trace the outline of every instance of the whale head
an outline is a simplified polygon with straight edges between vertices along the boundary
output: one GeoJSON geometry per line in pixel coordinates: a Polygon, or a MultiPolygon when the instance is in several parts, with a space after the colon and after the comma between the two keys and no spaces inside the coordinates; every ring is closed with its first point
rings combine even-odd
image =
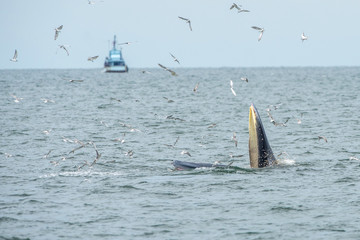
{"type": "Polygon", "coordinates": [[[276,160],[266,136],[264,128],[259,114],[255,106],[252,104],[249,111],[249,150],[250,164],[251,168],[261,168],[269,166],[276,164],[276,160]]]}

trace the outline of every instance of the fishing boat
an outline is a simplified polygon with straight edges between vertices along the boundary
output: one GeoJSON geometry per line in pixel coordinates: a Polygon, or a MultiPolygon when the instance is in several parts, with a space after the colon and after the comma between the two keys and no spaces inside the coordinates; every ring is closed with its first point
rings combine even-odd
{"type": "Polygon", "coordinates": [[[117,49],[116,46],[116,35],[114,35],[113,47],[109,52],[109,57],[106,57],[104,65],[105,71],[106,72],[116,72],[120,73],[124,72],[128,72],[128,67],[125,62],[125,61],[122,56],[122,52],[121,49],[117,49]]]}

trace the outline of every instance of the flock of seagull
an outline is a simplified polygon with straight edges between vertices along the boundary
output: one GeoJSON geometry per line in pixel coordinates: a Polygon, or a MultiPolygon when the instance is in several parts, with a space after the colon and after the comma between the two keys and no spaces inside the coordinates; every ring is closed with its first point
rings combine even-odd
{"type": "MultiPolygon", "coordinates": [[[[90,145],[94,148],[96,155],[95,159],[90,163],[86,161],[80,166],[77,168],[80,169],[86,166],[93,166],[100,159],[101,155],[96,147],[95,143],[91,142],[84,143],[78,140],[73,140],[63,137],[63,141],[77,144],[80,145],[71,150],[68,154],[74,154],[78,150],[83,148],[88,145],[90,145]]],[[[279,122],[275,120],[270,111],[279,109],[279,105],[269,105],[269,107],[266,111],[271,123],[277,126],[281,126],[285,127],[290,118],[288,118],[283,122],[279,122]]],[[[230,10],[236,10],[240,13],[250,12],[249,10],[243,9],[241,5],[234,3],[230,6],[230,10]]],[[[258,41],[261,41],[264,33],[264,28],[253,26],[251,28],[259,32],[258,41]]],[[[58,39],[59,35],[63,29],[63,24],[54,29],[55,33],[54,38],[55,42],[58,39]]],[[[163,65],[158,62],[158,66],[168,72],[173,76],[177,76],[176,72],[163,65]]],[[[179,19],[185,21],[188,25],[190,31],[193,31],[190,19],[184,17],[178,16],[179,19]]],[[[63,49],[69,57],[68,45],[58,45],[60,49],[63,49]]],[[[12,62],[18,62],[18,53],[16,49],[14,55],[10,60],[12,62]]],[[[233,95],[237,95],[234,89],[234,84],[232,80],[230,80],[230,89],[233,95]]],[[[179,140],[178,136],[173,144],[167,144],[165,145],[174,149],[179,140]]],[[[238,141],[236,136],[236,132],[234,132],[232,138],[236,148],[237,147],[238,141]]],[[[122,138],[118,138],[114,140],[121,143],[125,143],[125,132],[122,138]]],[[[184,121],[184,120],[170,115],[165,117],[168,119],[184,121]]],[[[171,53],[169,53],[174,62],[180,63],[179,59],[171,53]]],[[[11,94],[15,102],[18,103],[23,99],[11,94]]],[[[91,56],[86,60],[93,62],[100,56],[91,56]]],[[[50,99],[40,98],[45,103],[53,103],[56,102],[50,99]]],[[[322,136],[318,136],[318,141],[322,140],[327,143],[328,141],[326,137],[322,136]]],[[[132,157],[134,153],[133,150],[128,150],[125,155],[132,157]]],[[[303,42],[309,38],[303,33],[301,35],[301,41],[303,42]]],[[[180,154],[191,156],[190,152],[183,150],[180,154]]],[[[241,80],[247,83],[250,80],[246,77],[240,77],[241,80]]],[[[83,80],[70,79],[69,82],[82,82],[83,80]]],[[[123,125],[132,129],[129,131],[138,131],[140,130],[131,128],[131,126],[125,124],[123,125]]],[[[198,82],[192,91],[197,92],[199,86],[198,82]]],[[[52,151],[51,149],[43,158],[48,158],[52,151]]],[[[125,42],[117,45],[128,45],[133,42],[125,42]]],[[[42,132],[47,135],[49,134],[51,130],[46,130],[42,132]]],[[[302,124],[301,118],[297,118],[297,123],[302,124]]],[[[55,165],[59,164],[59,161],[50,161],[55,165]]],[[[169,103],[174,101],[165,97],[164,97],[169,103]]],[[[5,153],[6,157],[11,157],[11,154],[5,153]]],[[[211,128],[217,125],[213,124],[207,127],[211,128]]],[[[235,156],[231,154],[231,157],[240,157],[244,155],[235,156]]],[[[62,160],[66,160],[66,156],[62,156],[62,160]]],[[[92,1],[88,0],[91,5],[95,3],[92,1]]],[[[141,71],[144,73],[151,73],[147,71],[141,71]]],[[[117,99],[112,99],[120,102],[122,101],[117,99]]],[[[101,124],[106,126],[106,122],[101,124]]],[[[358,159],[355,157],[350,157],[353,159],[358,159]]]]}

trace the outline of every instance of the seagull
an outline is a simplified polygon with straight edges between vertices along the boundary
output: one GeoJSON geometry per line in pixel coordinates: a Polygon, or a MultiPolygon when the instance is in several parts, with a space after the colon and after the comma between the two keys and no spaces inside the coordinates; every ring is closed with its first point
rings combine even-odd
{"type": "Polygon", "coordinates": [[[179,136],[178,136],[174,143],[175,144],[170,145],[172,144],[165,144],[165,146],[169,147],[174,148],[177,143],[179,139],[179,136]]]}
{"type": "Polygon", "coordinates": [[[291,118],[287,118],[284,123],[279,123],[275,121],[273,117],[270,113],[271,110],[269,109],[267,109],[267,113],[270,119],[270,122],[274,124],[276,126],[282,126],[286,127],[287,126],[286,124],[289,120],[291,118]]]}
{"type": "Polygon", "coordinates": [[[264,29],[265,28],[261,28],[256,26],[252,26],[252,28],[259,31],[260,33],[259,38],[258,36],[258,41],[260,41],[263,35],[264,29]]]}
{"type": "Polygon", "coordinates": [[[88,57],[88,59],[87,60],[92,62],[98,58],[98,56],[94,56],[92,57],[88,57]]]}
{"type": "Polygon", "coordinates": [[[214,128],[217,124],[214,123],[210,125],[209,124],[208,128],[214,128]]]}
{"type": "Polygon", "coordinates": [[[45,103],[52,102],[50,103],[55,103],[55,101],[50,99],[41,98],[41,100],[45,103]]]}
{"type": "Polygon", "coordinates": [[[15,99],[14,102],[18,103],[24,98],[20,98],[16,96],[11,94],[11,96],[15,99]]]}
{"type": "Polygon", "coordinates": [[[50,129],[49,130],[45,130],[42,132],[46,135],[49,135],[52,130],[50,129]]]}
{"type": "Polygon", "coordinates": [[[234,141],[235,145],[236,148],[238,143],[236,136],[236,132],[234,132],[233,135],[232,140],[234,141]]]}
{"type": "Polygon", "coordinates": [[[166,67],[160,64],[158,64],[160,67],[167,71],[171,73],[172,76],[177,76],[177,74],[173,71],[170,69],[169,69],[166,67]]]}
{"type": "Polygon", "coordinates": [[[83,82],[85,80],[72,79],[70,79],[69,82],[83,82]]]}
{"type": "Polygon", "coordinates": [[[185,18],[179,16],[178,18],[183,20],[187,22],[189,25],[190,30],[192,31],[191,22],[189,19],[185,18]]]}
{"type": "Polygon", "coordinates": [[[142,73],[145,74],[153,74],[151,72],[144,70],[142,70],[142,73]]]}
{"type": "Polygon", "coordinates": [[[68,45],[59,45],[59,47],[65,50],[68,56],[69,56],[69,52],[67,48],[68,47],[70,46],[68,45]]]}
{"type": "Polygon", "coordinates": [[[306,41],[308,38],[309,37],[305,36],[304,31],[301,36],[302,43],[305,39],[306,41]]]}
{"type": "Polygon", "coordinates": [[[15,48],[15,52],[14,55],[12,59],[10,59],[10,61],[15,62],[19,61],[17,59],[18,53],[16,49],[15,48]]]}
{"type": "Polygon", "coordinates": [[[91,142],[88,143],[92,145],[93,145],[94,148],[96,153],[96,157],[94,161],[90,164],[90,168],[92,166],[100,159],[101,155],[101,153],[100,155],[96,147],[95,143],[91,142]]]}
{"type": "Polygon", "coordinates": [[[241,4],[239,7],[236,3],[233,3],[230,8],[231,11],[234,7],[235,8],[239,10],[241,10],[240,6],[241,8],[241,4]]]}
{"type": "Polygon", "coordinates": [[[236,93],[233,88],[233,82],[234,81],[230,80],[230,84],[231,90],[234,96],[236,96],[236,93]]]}
{"type": "Polygon", "coordinates": [[[54,40],[57,40],[58,36],[61,31],[63,27],[63,25],[59,26],[59,27],[54,29],[55,31],[55,35],[54,40]]]}
{"type": "Polygon", "coordinates": [[[51,149],[48,153],[43,156],[43,158],[47,158],[50,154],[52,151],[51,149]]]}
{"type": "Polygon", "coordinates": [[[179,60],[172,54],[170,52],[170,54],[176,63],[177,62],[179,64],[180,64],[179,60]]]}
{"type": "Polygon", "coordinates": [[[186,154],[191,157],[191,154],[187,151],[183,150],[181,153],[182,155],[186,154]]]}
{"type": "Polygon", "coordinates": [[[199,88],[199,83],[197,83],[193,90],[195,92],[197,92],[198,86],[199,88]]]}
{"type": "Polygon", "coordinates": [[[129,45],[133,43],[134,42],[125,42],[121,43],[116,44],[118,45],[129,45]]]}
{"type": "Polygon", "coordinates": [[[88,4],[90,5],[94,5],[96,3],[93,1],[88,0],[88,4]]]}
{"type": "Polygon", "coordinates": [[[318,140],[321,140],[322,139],[326,142],[328,142],[326,137],[322,136],[318,136],[318,140]]]}
{"type": "Polygon", "coordinates": [[[125,141],[125,133],[123,133],[123,138],[122,139],[118,138],[114,139],[114,141],[119,141],[117,142],[124,143],[125,141]]]}
{"type": "Polygon", "coordinates": [[[124,154],[130,157],[132,157],[134,152],[132,151],[134,150],[130,150],[124,154]]]}
{"type": "Polygon", "coordinates": [[[166,97],[162,97],[167,100],[168,104],[169,103],[175,102],[174,101],[166,97]]]}
{"type": "Polygon", "coordinates": [[[239,78],[243,81],[248,82],[248,78],[244,77],[239,78]]]}

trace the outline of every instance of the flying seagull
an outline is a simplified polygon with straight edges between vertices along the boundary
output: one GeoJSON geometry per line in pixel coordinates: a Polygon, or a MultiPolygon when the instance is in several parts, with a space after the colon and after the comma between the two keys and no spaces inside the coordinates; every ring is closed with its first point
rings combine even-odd
{"type": "Polygon", "coordinates": [[[243,81],[248,82],[248,78],[244,77],[239,78],[243,81]]]}
{"type": "Polygon", "coordinates": [[[171,56],[174,60],[176,62],[179,64],[180,64],[179,60],[172,54],[170,53],[171,56]]]}
{"type": "Polygon", "coordinates": [[[173,71],[170,69],[169,69],[166,67],[160,64],[158,64],[160,67],[167,71],[171,73],[172,76],[177,76],[177,74],[173,71]]]}
{"type": "Polygon", "coordinates": [[[181,153],[183,156],[185,154],[189,156],[190,158],[191,156],[191,154],[187,151],[183,150],[181,153]]]}
{"type": "Polygon", "coordinates": [[[263,35],[264,29],[265,28],[261,28],[256,26],[252,26],[252,28],[259,31],[260,33],[259,38],[258,36],[258,41],[260,41],[263,35]]]}
{"type": "Polygon", "coordinates": [[[305,36],[304,31],[301,36],[302,43],[305,39],[306,41],[308,38],[309,37],[305,36]]]}
{"type": "Polygon", "coordinates": [[[199,86],[199,83],[197,83],[193,90],[195,92],[196,92],[199,86]]]}
{"type": "Polygon", "coordinates": [[[178,18],[183,20],[187,22],[189,25],[190,30],[192,31],[191,22],[189,19],[185,18],[179,16],[178,18]]]}
{"type": "Polygon", "coordinates": [[[89,61],[93,62],[95,60],[99,57],[97,56],[92,56],[94,57],[89,57],[88,60],[89,61]]]}
{"type": "Polygon", "coordinates": [[[322,139],[326,142],[328,142],[326,137],[322,136],[318,136],[318,140],[321,140],[322,139]]]}
{"type": "Polygon", "coordinates": [[[129,45],[133,43],[134,42],[125,42],[117,44],[118,45],[129,45]]]}
{"type": "Polygon", "coordinates": [[[234,81],[230,80],[230,84],[231,90],[234,96],[236,96],[236,93],[233,88],[233,82],[234,81]]]}
{"type": "Polygon", "coordinates": [[[234,132],[233,135],[232,140],[234,141],[235,145],[235,147],[237,147],[238,141],[236,136],[236,132],[234,132]]]}
{"type": "Polygon", "coordinates": [[[24,98],[20,98],[12,94],[9,94],[14,98],[14,102],[18,103],[24,98]]]}
{"type": "Polygon", "coordinates": [[[10,61],[15,62],[19,61],[17,59],[18,53],[16,49],[15,48],[15,52],[14,55],[12,59],[10,59],[10,61]]]}
{"type": "Polygon", "coordinates": [[[56,40],[57,39],[59,34],[61,31],[63,27],[63,25],[59,26],[59,27],[54,29],[55,31],[55,35],[54,40],[56,40]]]}
{"type": "Polygon", "coordinates": [[[69,52],[67,48],[68,47],[70,46],[66,45],[59,45],[59,47],[65,50],[68,56],[69,56],[69,52]]]}

